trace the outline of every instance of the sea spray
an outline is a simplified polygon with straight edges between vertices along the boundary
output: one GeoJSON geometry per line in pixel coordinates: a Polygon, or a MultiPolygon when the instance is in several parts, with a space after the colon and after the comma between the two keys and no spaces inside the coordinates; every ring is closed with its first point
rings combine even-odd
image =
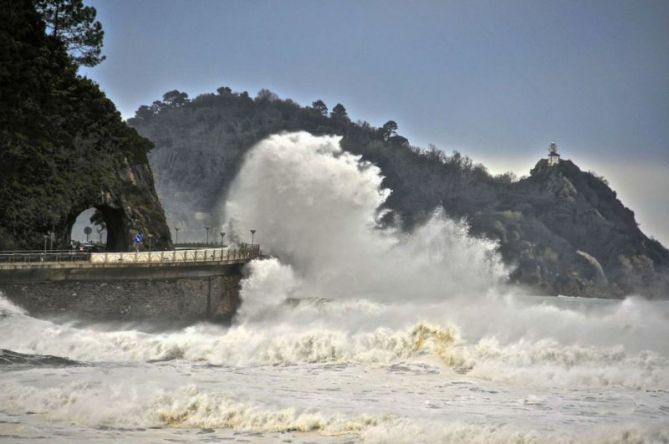
{"type": "Polygon", "coordinates": [[[409,300],[416,301],[478,296],[502,286],[508,275],[492,241],[469,237],[465,224],[450,220],[438,209],[428,222],[410,234],[402,233],[396,228],[380,228],[377,223],[383,204],[391,191],[383,188],[381,172],[378,168],[341,149],[339,136],[315,136],[302,132],[271,136],[250,151],[237,179],[232,185],[224,215],[244,231],[254,228],[265,252],[276,255],[286,264],[290,265],[302,282],[294,291],[293,297],[338,299],[359,298],[388,302],[409,300]]]}

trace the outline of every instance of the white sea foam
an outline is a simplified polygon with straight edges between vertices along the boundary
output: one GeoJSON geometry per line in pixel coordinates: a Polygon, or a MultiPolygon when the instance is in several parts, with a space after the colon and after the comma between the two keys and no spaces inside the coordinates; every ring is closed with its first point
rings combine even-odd
{"type": "Polygon", "coordinates": [[[289,408],[272,409],[257,403],[241,402],[219,394],[208,393],[193,385],[181,387],[169,391],[134,387],[129,390],[124,384],[84,382],[46,389],[26,388],[17,389],[8,385],[2,386],[8,404],[4,408],[12,407],[33,412],[52,420],[70,421],[94,427],[109,426],[128,428],[135,427],[158,427],[162,426],[204,428],[229,428],[259,432],[308,431],[318,431],[326,433],[343,433],[358,432],[378,421],[370,417],[349,418],[335,414],[324,414],[303,409],[289,408]]]}
{"type": "Polygon", "coordinates": [[[669,389],[669,364],[664,356],[648,351],[629,353],[622,346],[602,347],[562,344],[552,338],[529,341],[524,339],[504,344],[494,337],[486,336],[474,342],[464,341],[456,327],[423,321],[415,323],[400,320],[406,310],[401,306],[390,308],[363,302],[353,302],[339,304],[315,301],[298,307],[284,307],[285,313],[291,315],[270,321],[264,319],[227,328],[204,324],[169,333],[144,333],[133,330],[101,331],[93,327],[81,328],[38,320],[17,312],[0,323],[4,347],[22,353],[47,354],[62,356],[84,362],[137,362],[176,359],[239,367],[263,365],[293,365],[309,363],[348,363],[386,366],[409,361],[439,362],[443,366],[474,377],[492,381],[552,386],[622,386],[634,388],[669,389]],[[386,327],[395,323],[404,327],[386,327]]]}
{"type": "Polygon", "coordinates": [[[5,401],[4,409],[29,411],[51,421],[61,421],[94,428],[111,427],[122,430],[150,427],[229,429],[258,433],[293,432],[314,432],[326,437],[343,435],[366,443],[424,443],[441,442],[464,443],[625,443],[668,442],[669,428],[637,423],[630,421],[605,427],[590,427],[577,434],[569,430],[551,430],[531,423],[522,424],[465,422],[461,420],[437,420],[428,416],[421,418],[403,418],[393,414],[342,414],[302,407],[287,407],[273,406],[263,402],[243,401],[190,384],[168,390],[135,385],[130,389],[123,383],[97,383],[88,381],[42,389],[2,385],[5,401]]]}

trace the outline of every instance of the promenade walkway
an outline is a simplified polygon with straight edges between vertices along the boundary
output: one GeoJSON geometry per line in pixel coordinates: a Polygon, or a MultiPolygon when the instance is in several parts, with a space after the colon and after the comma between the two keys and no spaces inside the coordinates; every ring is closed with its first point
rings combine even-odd
{"type": "Polygon", "coordinates": [[[260,246],[256,244],[243,246],[236,248],[207,248],[161,251],[123,252],[111,252],[91,253],[66,250],[54,251],[0,251],[0,270],[15,270],[33,268],[117,268],[140,265],[147,266],[154,266],[200,264],[206,263],[211,264],[218,263],[222,265],[229,264],[244,263],[260,256],[260,246]]]}

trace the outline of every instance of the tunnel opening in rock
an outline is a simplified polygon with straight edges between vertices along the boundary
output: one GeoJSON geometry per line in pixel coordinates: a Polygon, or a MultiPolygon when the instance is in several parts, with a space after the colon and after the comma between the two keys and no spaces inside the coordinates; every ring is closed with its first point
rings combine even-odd
{"type": "Polygon", "coordinates": [[[106,251],[123,251],[127,250],[128,242],[124,221],[123,223],[124,215],[122,211],[106,206],[95,206],[87,209],[79,213],[72,222],[70,230],[70,241],[73,246],[80,245],[85,243],[91,246],[95,246],[106,251]]]}

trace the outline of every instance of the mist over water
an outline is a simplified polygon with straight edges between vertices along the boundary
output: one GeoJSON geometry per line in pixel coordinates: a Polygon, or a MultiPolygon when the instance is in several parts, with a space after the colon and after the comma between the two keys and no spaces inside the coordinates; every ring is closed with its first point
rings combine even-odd
{"type": "MultiPolygon", "coordinates": [[[[232,327],[202,323],[171,332],[146,332],[132,326],[72,324],[35,319],[0,296],[0,348],[12,351],[0,354],[0,422],[15,418],[39,436],[57,431],[69,440],[82,435],[112,441],[118,437],[105,431],[122,428],[133,441],[168,439],[199,441],[198,429],[216,429],[216,438],[274,442],[288,437],[295,442],[669,442],[669,304],[631,297],[623,301],[538,297],[509,283],[509,269],[502,263],[493,241],[469,237],[465,223],[451,220],[443,210],[437,210],[424,225],[409,233],[377,224],[390,190],[383,189],[380,169],[341,149],[338,138],[295,133],[271,136],[251,150],[224,204],[224,217],[242,240],[253,227],[264,252],[275,257],[249,263],[241,292],[243,303],[232,327]],[[157,434],[144,435],[147,426],[157,434]],[[54,364],[53,355],[65,359],[54,364]]],[[[10,426],[10,434],[24,433],[10,426]]]]}

